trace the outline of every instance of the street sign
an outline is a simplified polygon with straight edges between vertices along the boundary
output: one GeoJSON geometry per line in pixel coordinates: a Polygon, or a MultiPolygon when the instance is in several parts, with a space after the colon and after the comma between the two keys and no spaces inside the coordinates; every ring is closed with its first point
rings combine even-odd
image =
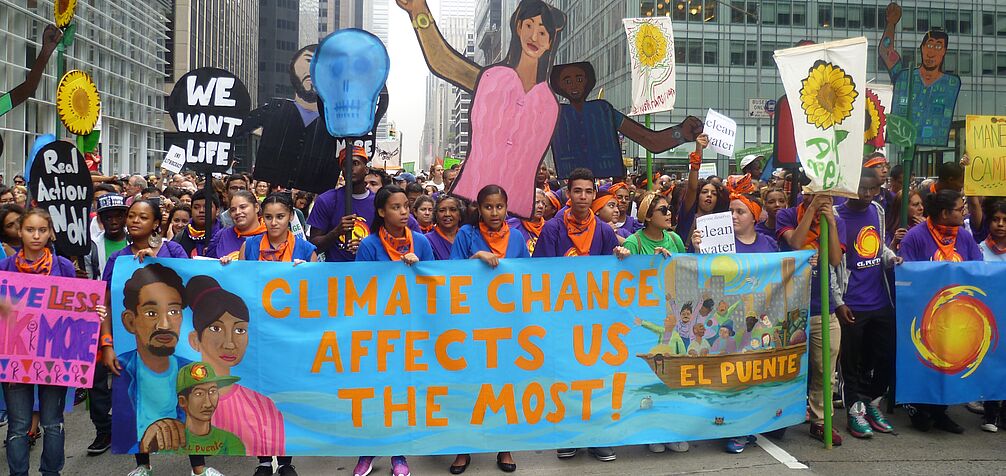
{"type": "Polygon", "coordinates": [[[750,118],[767,118],[771,117],[771,113],[766,109],[769,101],[773,103],[771,107],[774,113],[775,101],[771,99],[758,98],[749,99],[749,106],[748,113],[750,118]]]}

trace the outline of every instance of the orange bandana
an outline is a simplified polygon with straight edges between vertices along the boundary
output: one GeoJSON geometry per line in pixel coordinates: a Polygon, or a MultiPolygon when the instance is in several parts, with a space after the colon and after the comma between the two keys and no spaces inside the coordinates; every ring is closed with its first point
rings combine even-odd
{"type": "Polygon", "coordinates": [[[762,207],[756,202],[750,198],[742,194],[738,193],[731,193],[730,198],[732,200],[738,200],[744,203],[746,207],[750,210],[756,221],[760,220],[760,216],[762,212],[762,207]]]}
{"type": "Polygon", "coordinates": [[[963,258],[956,252],[955,247],[958,231],[958,227],[938,225],[934,224],[931,218],[926,221],[928,230],[935,242],[938,249],[932,258],[932,261],[963,262],[963,258]]]}
{"type": "MultiPolygon", "coordinates": [[[[576,252],[575,256],[585,256],[589,255],[590,248],[592,243],[596,226],[596,219],[594,215],[589,215],[584,222],[577,221],[573,215],[572,210],[568,209],[562,217],[567,228],[567,233],[569,238],[572,242],[576,252]]],[[[574,256],[568,252],[566,256],[574,256]]]]}
{"type": "Polygon", "coordinates": [[[505,258],[509,241],[510,231],[509,225],[504,221],[499,231],[490,231],[480,220],[479,225],[479,229],[483,238],[489,246],[491,251],[499,258],[505,258]]]}
{"type": "Polygon", "coordinates": [[[257,227],[248,232],[241,232],[235,225],[234,231],[238,238],[242,238],[241,239],[264,234],[267,230],[264,222],[260,220],[257,227]]]}
{"type": "Polygon", "coordinates": [[[727,177],[726,186],[727,190],[732,193],[745,194],[755,192],[755,188],[750,174],[743,175],[731,175],[727,177]]]}
{"type": "Polygon", "coordinates": [[[999,255],[1006,253],[1006,248],[999,247],[990,235],[985,242],[987,246],[994,254],[999,255]]]}
{"type": "Polygon", "coordinates": [[[887,163],[887,159],[883,157],[876,157],[871,159],[870,159],[864,163],[863,168],[869,168],[887,163]]]}
{"type": "Polygon", "coordinates": [[[49,248],[44,248],[41,256],[33,262],[28,262],[24,255],[24,249],[20,250],[15,256],[14,262],[18,272],[34,274],[50,275],[52,270],[53,260],[53,256],[49,248]]]}
{"type": "Polygon", "coordinates": [[[522,220],[522,224],[526,230],[528,230],[536,239],[540,234],[544,224],[544,220],[543,217],[539,217],[535,220],[531,221],[526,220],[522,220]]]}
{"type": "MultiPolygon", "coordinates": [[[[819,244],[818,240],[820,233],[819,217],[814,217],[808,232],[805,243],[803,245],[800,249],[818,249],[819,244]]],[[[797,209],[797,226],[799,226],[799,222],[804,218],[807,202],[802,202],[797,209]]]]}
{"type": "Polygon", "coordinates": [[[627,187],[627,184],[624,182],[613,183],[607,190],[610,194],[614,195],[617,191],[627,187]]]}
{"type": "Polygon", "coordinates": [[[551,191],[547,191],[545,194],[553,206],[558,212],[562,207],[555,193],[551,191]]]}
{"type": "Polygon", "coordinates": [[[296,238],[292,232],[288,231],[286,239],[280,246],[274,249],[271,244],[267,236],[263,236],[259,248],[259,261],[286,262],[292,262],[293,251],[296,238]]]}
{"type": "Polygon", "coordinates": [[[412,233],[411,229],[406,227],[404,237],[400,238],[393,237],[383,226],[379,230],[379,238],[385,250],[392,261],[401,261],[402,257],[406,255],[414,252],[414,246],[412,233]]]}
{"type": "Polygon", "coordinates": [[[591,209],[595,215],[609,203],[609,202],[617,200],[615,196],[610,194],[601,194],[592,202],[591,209]]]}

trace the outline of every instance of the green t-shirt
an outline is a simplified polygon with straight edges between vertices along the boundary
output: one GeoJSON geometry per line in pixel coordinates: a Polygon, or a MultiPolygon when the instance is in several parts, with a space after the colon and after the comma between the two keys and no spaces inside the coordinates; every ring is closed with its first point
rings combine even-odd
{"type": "Polygon", "coordinates": [[[634,255],[650,255],[655,254],[656,247],[662,247],[673,253],[685,253],[686,249],[680,237],[674,232],[665,230],[663,233],[663,239],[659,241],[652,240],[645,235],[643,230],[639,230],[626,239],[622,245],[634,255]]]}
{"type": "Polygon", "coordinates": [[[212,427],[210,433],[204,436],[194,435],[186,428],[186,453],[194,455],[246,455],[246,451],[244,446],[240,439],[234,434],[218,428],[212,427]]]}
{"type": "Polygon", "coordinates": [[[113,241],[106,238],[104,241],[105,252],[104,256],[108,257],[117,252],[125,248],[128,244],[128,240],[124,239],[120,241],[113,241]]]}

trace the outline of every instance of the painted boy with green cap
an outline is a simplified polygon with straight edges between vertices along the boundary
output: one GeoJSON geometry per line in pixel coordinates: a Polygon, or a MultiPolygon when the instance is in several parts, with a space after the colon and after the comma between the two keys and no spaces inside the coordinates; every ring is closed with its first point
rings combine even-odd
{"type": "Polygon", "coordinates": [[[239,377],[231,376],[218,376],[211,365],[201,362],[193,362],[181,368],[177,377],[178,406],[186,412],[185,431],[185,450],[188,454],[211,455],[245,455],[246,451],[240,439],[232,433],[212,426],[211,419],[218,405],[219,395],[218,390],[239,381],[239,377]]]}

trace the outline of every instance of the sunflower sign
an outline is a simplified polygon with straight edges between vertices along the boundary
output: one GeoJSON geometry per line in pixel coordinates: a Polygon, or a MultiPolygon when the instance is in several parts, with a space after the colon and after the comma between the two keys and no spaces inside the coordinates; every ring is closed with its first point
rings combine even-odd
{"type": "Polygon", "coordinates": [[[79,136],[87,136],[93,131],[99,120],[100,110],[100,98],[98,90],[91,78],[87,73],[77,70],[73,70],[66,73],[61,79],[57,88],[56,98],[57,111],[61,120],[67,129],[72,133],[79,136]]]}
{"type": "Polygon", "coordinates": [[[867,83],[866,121],[864,127],[865,155],[875,151],[884,151],[886,142],[888,142],[887,132],[888,116],[891,110],[893,98],[893,86],[883,84],[867,83]]]}
{"type": "Polygon", "coordinates": [[[670,17],[655,17],[653,18],[636,18],[622,19],[626,32],[631,63],[632,89],[632,101],[630,115],[640,115],[672,110],[676,97],[676,87],[673,31],[670,17]]]}
{"type": "Polygon", "coordinates": [[[812,192],[851,197],[857,197],[863,149],[866,114],[866,73],[867,41],[865,37],[805,46],[776,51],[774,56],[788,96],[791,100],[790,110],[797,153],[806,174],[811,180],[810,188],[812,192]]]}

